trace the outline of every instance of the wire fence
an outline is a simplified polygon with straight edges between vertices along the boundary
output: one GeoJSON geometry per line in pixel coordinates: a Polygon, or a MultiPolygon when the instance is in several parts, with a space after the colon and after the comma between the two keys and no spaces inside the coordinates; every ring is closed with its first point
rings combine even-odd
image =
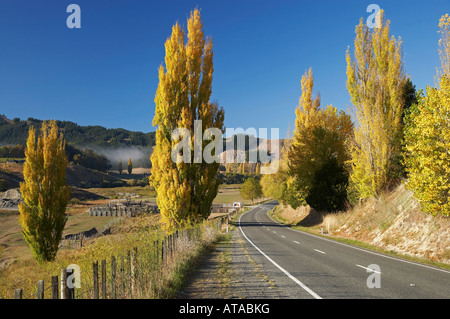
{"type": "Polygon", "coordinates": [[[235,210],[230,213],[207,221],[194,227],[175,232],[160,239],[156,239],[149,243],[137,246],[119,255],[112,255],[107,259],[93,260],[89,275],[85,270],[82,274],[78,265],[72,265],[62,269],[60,274],[53,276],[48,280],[40,280],[36,283],[34,290],[25,295],[23,289],[14,289],[14,299],[97,299],[164,298],[167,293],[167,283],[182,260],[206,237],[214,232],[228,231],[228,222],[239,210],[235,210]]]}

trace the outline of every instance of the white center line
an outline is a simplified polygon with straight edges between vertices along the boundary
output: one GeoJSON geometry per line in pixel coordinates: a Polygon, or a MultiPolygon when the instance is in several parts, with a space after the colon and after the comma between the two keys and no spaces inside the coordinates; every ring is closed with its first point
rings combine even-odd
{"type": "MultiPolygon", "coordinates": [[[[330,242],[334,244],[343,246],[364,252],[370,254],[397,261],[414,265],[434,270],[447,273],[450,273],[450,271],[444,269],[438,268],[406,260],[382,254],[372,251],[340,242],[312,234],[302,231],[294,229],[290,227],[287,227],[287,229],[296,232],[300,233],[304,235],[309,236],[329,242],[330,242]]],[[[266,215],[275,223],[280,224],[280,223],[276,221],[268,214],[266,215]]]]}
{"type": "Polygon", "coordinates": [[[285,236],[281,235],[282,238],[287,238],[285,236]]]}
{"type": "Polygon", "coordinates": [[[316,249],[313,249],[316,251],[323,254],[327,254],[326,253],[320,250],[316,249]]]}
{"type": "Polygon", "coordinates": [[[297,244],[301,244],[299,242],[294,240],[293,242],[297,244]]]}

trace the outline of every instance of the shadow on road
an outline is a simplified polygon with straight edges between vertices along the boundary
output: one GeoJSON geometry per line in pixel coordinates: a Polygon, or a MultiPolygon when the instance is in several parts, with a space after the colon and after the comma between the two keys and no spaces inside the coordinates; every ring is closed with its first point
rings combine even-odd
{"type": "Polygon", "coordinates": [[[256,226],[263,227],[261,226],[272,227],[282,227],[282,228],[287,227],[289,226],[274,223],[272,222],[234,222],[230,222],[230,224],[242,227],[251,227],[256,226]]]}

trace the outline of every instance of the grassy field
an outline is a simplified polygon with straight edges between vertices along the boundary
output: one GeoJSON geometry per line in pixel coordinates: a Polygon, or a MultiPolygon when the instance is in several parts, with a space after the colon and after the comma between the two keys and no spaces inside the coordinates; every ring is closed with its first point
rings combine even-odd
{"type": "Polygon", "coordinates": [[[128,194],[133,194],[135,198],[143,200],[147,200],[156,202],[156,193],[153,187],[147,186],[144,187],[140,186],[123,186],[125,187],[105,188],[91,188],[87,189],[88,191],[101,196],[111,199],[117,199],[126,198],[128,194]]]}
{"type": "MultiPolygon", "coordinates": [[[[104,188],[90,188],[89,191],[98,195],[114,199],[123,197],[118,195],[120,193],[127,194],[135,194],[139,197],[136,197],[137,200],[141,199],[156,202],[156,192],[152,187],[148,186],[143,187],[137,186],[132,187],[104,188]]],[[[217,196],[214,201],[215,204],[230,204],[234,202],[242,202],[245,204],[250,204],[251,202],[243,199],[240,193],[240,184],[234,184],[226,185],[224,184],[219,187],[219,191],[217,196]]]]}
{"type": "MultiPolygon", "coordinates": [[[[50,277],[72,262],[82,267],[82,273],[88,271],[92,265],[92,260],[108,259],[112,255],[123,254],[125,250],[138,246],[139,252],[146,248],[146,240],[152,239],[158,232],[159,214],[120,219],[112,217],[90,217],[87,212],[91,206],[105,204],[111,199],[100,199],[102,200],[80,201],[69,205],[67,209],[68,219],[65,229],[64,234],[75,233],[95,227],[100,230],[104,227],[112,225],[112,234],[95,239],[86,241],[84,247],[75,249],[60,249],[54,262],[38,265],[33,259],[28,247],[21,235],[17,212],[2,211],[0,215],[0,258],[4,265],[9,262],[8,267],[0,268],[0,295],[5,298],[11,298],[15,288],[20,287],[24,289],[24,295],[28,296],[32,293],[37,281],[42,279],[46,282],[50,282],[50,277]]],[[[163,277],[157,275],[159,288],[150,297],[155,296],[161,298],[170,297],[184,280],[185,276],[193,269],[197,256],[205,251],[214,240],[213,236],[206,240],[202,239],[189,250],[183,249],[187,253],[182,253],[175,262],[163,271],[163,277]]],[[[145,197],[151,198],[145,189],[140,187],[124,187],[126,188],[112,189],[88,189],[90,191],[106,197],[114,196],[118,193],[130,193],[138,195],[137,199],[145,197]]],[[[225,187],[220,194],[227,200],[230,200],[236,192],[236,187],[225,187]]],[[[143,291],[149,291],[144,286],[143,291]]]]}
{"type": "MultiPolygon", "coordinates": [[[[129,195],[133,195],[133,200],[148,200],[156,203],[156,192],[149,186],[126,186],[128,187],[108,188],[93,188],[84,190],[104,197],[107,199],[91,200],[84,201],[76,200],[72,200],[67,207],[68,218],[63,235],[73,234],[88,230],[94,227],[99,231],[115,223],[117,218],[113,217],[92,218],[88,213],[90,207],[107,204],[110,200],[125,198],[129,195]]],[[[6,266],[18,261],[32,260],[32,255],[27,244],[24,240],[21,233],[21,228],[18,221],[18,211],[0,210],[0,270],[6,266]]],[[[216,198],[213,203],[219,204],[221,203],[228,204],[239,201],[249,205],[251,202],[244,201],[240,194],[240,184],[222,185],[216,198]]],[[[122,227],[129,227],[125,223],[122,227]]],[[[218,214],[212,214],[212,218],[218,214]]]]}
{"type": "Polygon", "coordinates": [[[26,159],[24,158],[0,158],[0,163],[6,163],[14,161],[22,161],[26,159]]]}
{"type": "MultiPolygon", "coordinates": [[[[196,260],[206,252],[220,234],[215,222],[196,225],[187,237],[185,232],[176,237],[176,244],[172,240],[172,244],[176,250],[166,254],[164,264],[161,260],[161,256],[158,252],[162,246],[155,241],[163,239],[164,233],[157,227],[158,215],[149,215],[123,219],[121,223],[114,225],[112,234],[87,241],[82,248],[71,250],[60,250],[54,261],[41,264],[37,264],[34,260],[24,260],[17,262],[0,272],[0,298],[13,298],[15,289],[19,288],[23,289],[24,298],[36,298],[36,284],[39,279],[48,284],[52,275],[60,274],[61,269],[72,263],[80,267],[81,275],[81,288],[76,290],[77,298],[92,298],[93,294],[92,275],[92,265],[94,260],[100,261],[105,259],[107,268],[108,292],[110,297],[111,270],[110,265],[111,256],[115,256],[118,264],[124,260],[130,251],[137,252],[136,256],[135,281],[131,279],[128,270],[123,273],[119,271],[116,280],[116,287],[119,298],[173,298],[191,271],[195,268],[196,260]],[[136,287],[131,289],[133,281],[136,287]]],[[[50,292],[46,292],[45,298],[50,298],[50,292]]]]}
{"type": "Polygon", "coordinates": [[[242,197],[240,193],[240,189],[241,185],[239,184],[230,184],[228,185],[224,184],[219,187],[219,191],[217,196],[214,201],[215,204],[230,204],[234,202],[246,202],[242,197]]]}
{"type": "MultiPolygon", "coordinates": [[[[32,259],[32,255],[27,244],[23,238],[21,231],[21,227],[18,221],[18,211],[8,211],[2,210],[0,213],[0,247],[3,247],[0,251],[0,272],[3,267],[20,260],[27,260],[32,259]]],[[[87,211],[90,206],[97,205],[105,201],[93,201],[75,205],[69,205],[67,209],[68,219],[63,234],[63,236],[76,233],[90,229],[94,227],[99,231],[111,224],[115,218],[113,217],[109,217],[95,218],[88,216],[87,211]]]]}

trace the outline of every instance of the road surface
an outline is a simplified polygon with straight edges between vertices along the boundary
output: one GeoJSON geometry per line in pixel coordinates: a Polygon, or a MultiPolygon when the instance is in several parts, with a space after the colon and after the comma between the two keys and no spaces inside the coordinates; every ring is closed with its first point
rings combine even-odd
{"type": "Polygon", "coordinates": [[[404,260],[322,237],[296,230],[276,222],[268,215],[268,211],[275,206],[277,202],[270,202],[256,207],[245,213],[240,217],[238,225],[239,229],[246,241],[249,252],[255,260],[263,266],[265,270],[285,292],[290,298],[314,298],[318,299],[343,298],[450,298],[450,271],[404,260]]]}

